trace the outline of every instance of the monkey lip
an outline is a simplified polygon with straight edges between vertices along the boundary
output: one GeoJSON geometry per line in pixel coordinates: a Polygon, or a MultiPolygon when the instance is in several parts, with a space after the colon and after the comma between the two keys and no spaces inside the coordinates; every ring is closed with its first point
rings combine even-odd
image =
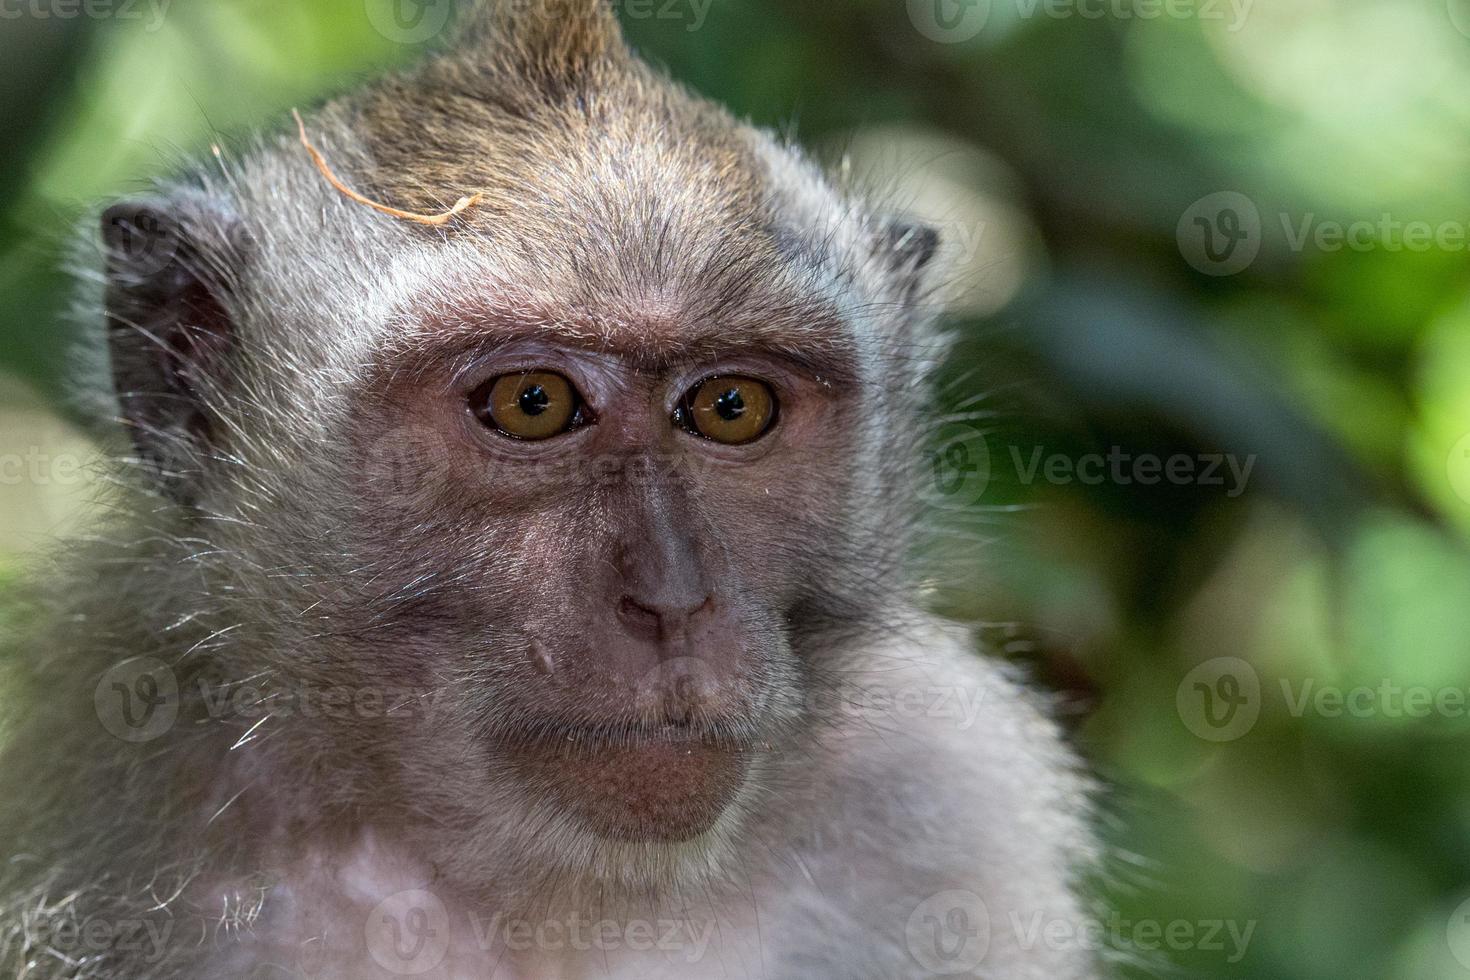
{"type": "Polygon", "coordinates": [[[735,798],[750,767],[754,744],[716,726],[622,724],[606,725],[553,724],[545,727],[539,738],[523,740],[512,747],[513,762],[530,787],[572,813],[586,827],[601,837],[624,841],[689,840],[710,829],[735,798]]]}

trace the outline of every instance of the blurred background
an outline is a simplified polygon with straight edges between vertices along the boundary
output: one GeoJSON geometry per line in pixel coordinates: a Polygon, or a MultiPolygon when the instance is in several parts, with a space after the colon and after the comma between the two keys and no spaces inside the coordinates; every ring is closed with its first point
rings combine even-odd
{"type": "MultiPolygon", "coordinates": [[[[675,75],[761,124],[783,129],[942,232],[957,269],[950,289],[960,341],[944,382],[945,419],[933,456],[935,603],[978,624],[995,650],[1031,665],[1059,695],[1062,713],[1109,782],[1106,831],[1119,856],[1101,888],[1117,912],[1103,926],[1128,975],[1313,980],[1470,977],[1470,97],[1470,0],[841,0],[620,0],[630,38],[675,75]]],[[[245,128],[415,57],[442,32],[449,0],[6,0],[0,3],[0,590],[62,533],[89,491],[88,444],[64,403],[70,352],[80,329],[63,266],[87,209],[245,128]]]]}

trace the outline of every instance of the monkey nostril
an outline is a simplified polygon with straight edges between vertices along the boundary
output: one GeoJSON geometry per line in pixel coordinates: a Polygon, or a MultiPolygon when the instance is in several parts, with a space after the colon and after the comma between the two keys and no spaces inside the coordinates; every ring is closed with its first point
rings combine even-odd
{"type": "Polygon", "coordinates": [[[620,619],[626,624],[641,633],[656,635],[660,627],[661,617],[657,611],[640,603],[628,596],[624,596],[619,603],[617,612],[620,619]]]}
{"type": "Polygon", "coordinates": [[[625,594],[618,603],[617,611],[619,619],[636,632],[661,639],[684,631],[693,619],[707,614],[714,609],[714,596],[707,596],[696,604],[690,602],[676,603],[656,603],[640,601],[625,594]]]}

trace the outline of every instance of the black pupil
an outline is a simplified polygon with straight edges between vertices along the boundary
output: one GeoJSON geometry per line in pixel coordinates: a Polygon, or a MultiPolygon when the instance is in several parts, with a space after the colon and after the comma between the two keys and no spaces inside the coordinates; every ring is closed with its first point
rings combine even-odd
{"type": "Polygon", "coordinates": [[[714,404],[714,409],[721,419],[727,422],[734,422],[744,414],[746,407],[740,391],[733,388],[721,394],[714,404]]]}
{"type": "Polygon", "coordinates": [[[550,405],[550,398],[542,385],[534,385],[527,388],[520,394],[518,402],[520,408],[528,416],[537,416],[543,413],[550,405]]]}

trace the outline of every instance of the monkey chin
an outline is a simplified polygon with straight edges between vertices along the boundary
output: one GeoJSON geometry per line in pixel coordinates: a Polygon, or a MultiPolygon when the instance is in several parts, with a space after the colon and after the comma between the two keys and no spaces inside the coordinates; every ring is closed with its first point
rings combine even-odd
{"type": "Polygon", "coordinates": [[[530,787],[587,831],[608,842],[624,844],[676,844],[695,841],[709,834],[736,801],[750,772],[751,748],[746,744],[671,728],[632,735],[573,730],[552,739],[521,743],[514,750],[515,768],[530,787]]]}

